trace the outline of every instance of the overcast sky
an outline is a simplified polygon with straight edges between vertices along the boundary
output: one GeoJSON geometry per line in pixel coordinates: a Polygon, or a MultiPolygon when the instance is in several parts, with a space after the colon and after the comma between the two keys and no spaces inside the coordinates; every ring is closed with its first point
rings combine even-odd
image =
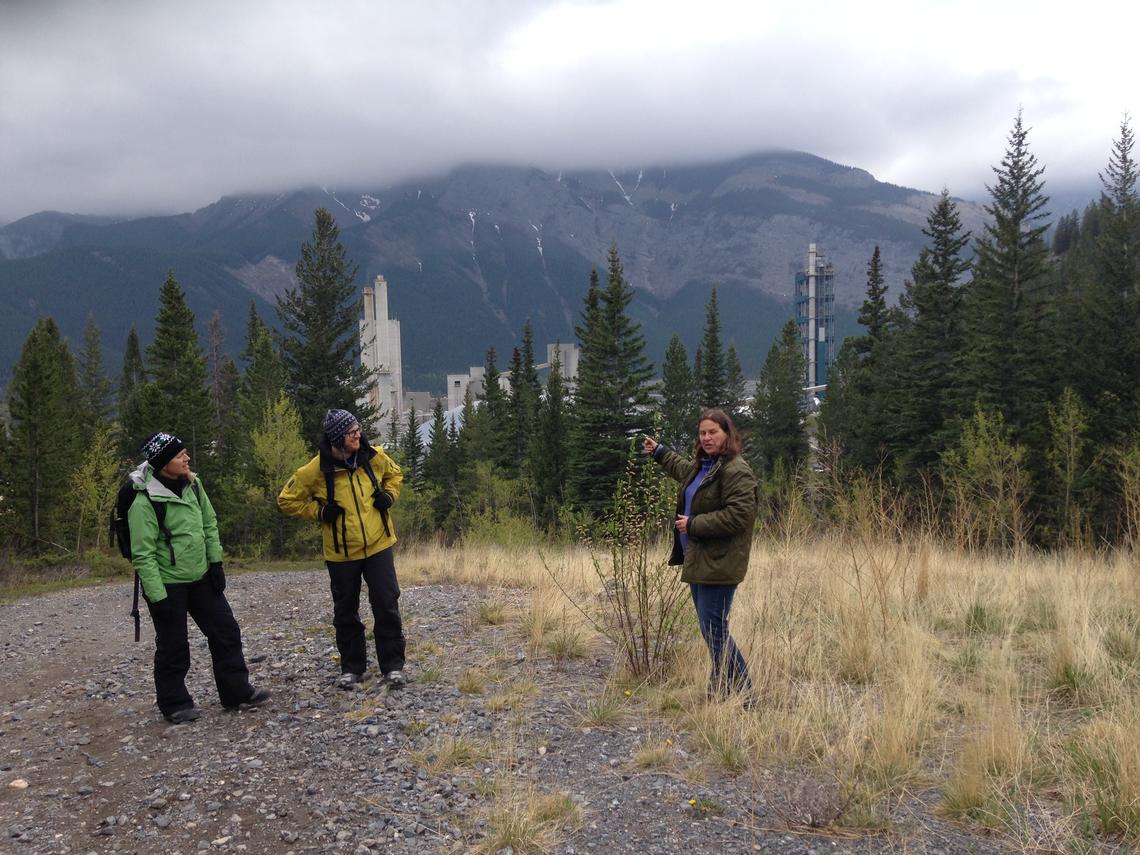
{"type": "Polygon", "coordinates": [[[500,162],[549,168],[624,168],[735,156],[773,147],[797,149],[868,170],[879,180],[981,200],[1019,106],[1049,187],[1095,184],[1125,113],[1137,116],[1140,75],[1134,60],[1140,3],[1100,0],[1025,3],[1003,0],[782,2],[719,0],[334,0],[324,4],[309,0],[141,0],[0,0],[0,222],[48,209],[97,214],[169,213],[194,210],[226,194],[275,191],[308,185],[376,187],[469,162],[500,162]]]}

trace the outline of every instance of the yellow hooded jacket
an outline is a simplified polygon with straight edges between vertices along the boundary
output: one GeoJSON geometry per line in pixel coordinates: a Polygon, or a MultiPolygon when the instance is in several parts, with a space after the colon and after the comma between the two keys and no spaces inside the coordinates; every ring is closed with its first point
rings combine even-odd
{"type": "Polygon", "coordinates": [[[364,467],[365,457],[377,480],[378,487],[392,496],[393,502],[398,499],[403,478],[402,470],[382,449],[369,445],[362,446],[358,455],[362,462],[351,471],[336,463],[323,442],[319,453],[296,471],[279,493],[278,506],[284,513],[319,522],[321,510],[327,502],[326,473],[333,472],[333,500],[345,510],[344,516],[333,524],[322,523],[322,530],[325,560],[334,562],[364,559],[392,546],[397,540],[394,526],[388,510],[378,510],[373,503],[373,484],[364,467]]]}

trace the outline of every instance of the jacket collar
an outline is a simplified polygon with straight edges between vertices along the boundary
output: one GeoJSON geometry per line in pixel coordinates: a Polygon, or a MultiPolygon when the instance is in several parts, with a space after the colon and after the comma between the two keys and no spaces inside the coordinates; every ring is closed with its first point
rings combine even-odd
{"type": "MultiPolygon", "coordinates": [[[[331,447],[322,433],[318,444],[319,454],[319,469],[323,472],[333,472],[337,467],[347,468],[343,461],[333,455],[331,447]]],[[[357,453],[357,466],[370,461],[377,453],[363,433],[360,439],[361,446],[357,453]]]]}

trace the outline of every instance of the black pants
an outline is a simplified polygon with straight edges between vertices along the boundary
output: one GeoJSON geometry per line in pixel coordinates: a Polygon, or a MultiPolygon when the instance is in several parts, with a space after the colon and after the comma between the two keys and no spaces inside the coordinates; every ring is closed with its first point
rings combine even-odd
{"type": "Polygon", "coordinates": [[[208,641],[214,678],[223,706],[233,707],[249,699],[253,691],[243,653],[240,630],[224,594],[216,593],[206,577],[198,581],[185,584],[166,584],[170,611],[163,617],[156,616],[154,605],[147,602],[155,628],[156,644],[154,660],[154,677],[158,706],[164,716],[194,705],[184,680],[191,666],[187,616],[192,618],[208,641]]]}
{"type": "Polygon", "coordinates": [[[362,579],[367,584],[369,602],[374,619],[374,632],[379,668],[383,674],[404,668],[406,646],[399,609],[400,590],[396,576],[392,547],[364,559],[339,562],[327,562],[334,609],[333,620],[342,673],[362,674],[366,671],[367,657],[364,626],[359,617],[359,605],[362,579]]]}

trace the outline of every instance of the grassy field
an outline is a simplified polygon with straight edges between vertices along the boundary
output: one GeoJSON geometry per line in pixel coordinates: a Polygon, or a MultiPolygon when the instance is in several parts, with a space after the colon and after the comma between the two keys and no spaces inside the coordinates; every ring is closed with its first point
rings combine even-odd
{"type": "MultiPolygon", "coordinates": [[[[804,769],[831,783],[803,824],[876,829],[888,826],[890,805],[917,792],[940,814],[994,830],[1027,851],[1093,851],[1105,841],[1140,843],[1140,556],[1130,552],[979,557],[918,540],[843,536],[824,538],[790,536],[756,540],[748,577],[738,590],[731,628],[751,667],[756,690],[746,710],[739,699],[706,702],[707,657],[688,604],[672,648],[672,665],[661,680],[633,681],[619,667],[585,717],[604,726],[620,699],[634,698],[687,734],[704,759],[732,774],[761,774],[764,768],[804,769]]],[[[403,550],[398,560],[402,585],[472,584],[487,590],[476,620],[489,624],[513,624],[535,648],[566,659],[615,651],[606,638],[605,558],[581,546],[422,546],[403,550]],[[526,590],[525,606],[509,605],[504,588],[526,590]]],[[[671,753],[649,744],[637,761],[648,769],[667,761],[671,753]]],[[[312,568],[318,561],[274,565],[263,569],[312,568]]],[[[75,573],[47,585],[76,583],[75,573]]],[[[7,594],[34,590],[9,583],[7,594]]]]}
{"type": "MultiPolygon", "coordinates": [[[[665,680],[634,685],[618,670],[607,693],[633,692],[658,713],[676,718],[707,758],[734,773],[751,774],[766,766],[806,767],[835,782],[826,803],[814,805],[811,823],[876,828],[888,823],[887,807],[906,793],[925,792],[939,813],[992,829],[1028,850],[1090,851],[1105,839],[1140,842],[1140,558],[1131,553],[982,557],[949,551],[931,543],[838,538],[757,540],[747,580],[738,589],[731,629],[751,665],[756,691],[750,711],[737,701],[705,703],[707,658],[688,609],[671,671],[665,680]]],[[[404,584],[460,582],[489,587],[522,587],[532,592],[526,614],[498,614],[493,593],[485,606],[488,621],[516,621],[534,644],[573,655],[605,643],[597,633],[605,618],[587,619],[567,598],[591,611],[602,609],[601,579],[586,548],[512,549],[483,546],[411,549],[401,557],[404,584]]],[[[607,714],[604,696],[595,707],[598,717],[607,714]]]]}

